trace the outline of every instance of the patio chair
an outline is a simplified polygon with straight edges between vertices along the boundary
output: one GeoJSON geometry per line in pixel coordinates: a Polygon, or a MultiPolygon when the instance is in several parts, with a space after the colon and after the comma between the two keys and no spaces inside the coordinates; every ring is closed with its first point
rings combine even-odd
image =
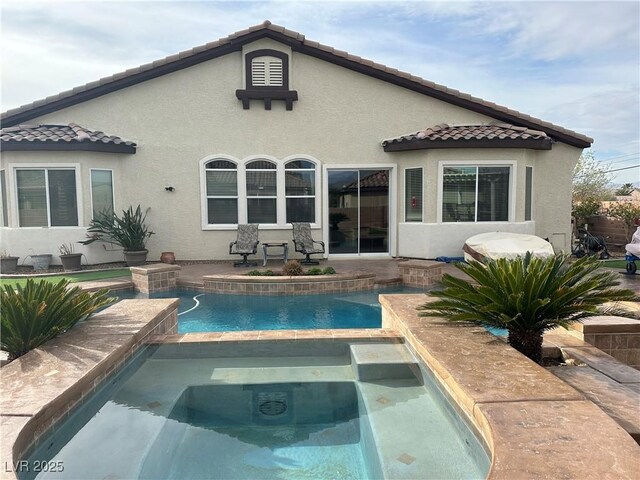
{"type": "Polygon", "coordinates": [[[312,240],[310,224],[308,223],[292,223],[293,229],[293,240],[296,252],[300,252],[307,257],[300,264],[313,265],[318,265],[320,261],[314,261],[310,259],[310,254],[318,254],[325,253],[325,244],[321,241],[312,240]],[[319,248],[315,246],[319,244],[319,248]]]}
{"type": "Polygon", "coordinates": [[[258,224],[239,224],[237,232],[237,237],[236,241],[230,243],[229,248],[229,253],[241,255],[244,260],[234,263],[234,267],[244,267],[257,266],[257,262],[249,262],[247,259],[248,255],[255,255],[257,252],[257,245],[259,244],[258,235],[258,224]]]}

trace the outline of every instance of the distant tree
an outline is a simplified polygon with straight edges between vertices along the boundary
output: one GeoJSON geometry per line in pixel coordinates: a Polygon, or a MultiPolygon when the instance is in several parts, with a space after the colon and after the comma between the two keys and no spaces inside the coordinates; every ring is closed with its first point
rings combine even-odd
{"type": "Polygon", "coordinates": [[[632,194],[635,189],[635,186],[631,183],[625,183],[614,193],[618,196],[627,196],[632,194]]]}
{"type": "Polygon", "coordinates": [[[593,151],[584,151],[574,168],[573,177],[572,202],[572,215],[578,219],[584,220],[585,217],[597,214],[600,210],[602,201],[613,199],[612,191],[609,186],[613,175],[608,172],[608,166],[600,164],[594,157],[593,151]]]}
{"type": "Polygon", "coordinates": [[[573,184],[572,197],[573,203],[594,199],[600,201],[609,200],[612,196],[610,185],[613,175],[608,172],[610,166],[599,163],[595,158],[593,152],[589,151],[584,151],[574,168],[573,177],[573,184]]]}

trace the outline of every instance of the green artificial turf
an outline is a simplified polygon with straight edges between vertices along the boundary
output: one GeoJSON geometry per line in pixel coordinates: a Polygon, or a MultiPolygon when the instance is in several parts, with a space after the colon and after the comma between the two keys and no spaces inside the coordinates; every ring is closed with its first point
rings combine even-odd
{"type": "Polygon", "coordinates": [[[625,270],[627,264],[627,260],[621,260],[615,259],[617,260],[608,260],[602,261],[602,266],[608,268],[625,270]]]}
{"type": "Polygon", "coordinates": [[[0,286],[9,285],[25,285],[28,278],[32,278],[37,281],[44,280],[56,283],[63,279],[66,279],[73,283],[121,277],[130,276],[132,272],[127,268],[123,268],[104,271],[100,271],[92,272],[93,271],[64,274],[52,276],[38,277],[31,276],[20,278],[4,278],[0,279],[0,286]]]}

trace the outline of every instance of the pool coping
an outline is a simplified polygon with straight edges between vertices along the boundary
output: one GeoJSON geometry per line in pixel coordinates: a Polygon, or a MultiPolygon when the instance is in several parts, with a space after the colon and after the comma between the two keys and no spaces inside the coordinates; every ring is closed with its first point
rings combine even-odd
{"type": "Polygon", "coordinates": [[[493,455],[488,479],[534,478],[638,478],[640,474],[640,447],[618,424],[578,391],[479,327],[448,322],[444,319],[419,317],[415,308],[429,299],[423,295],[397,294],[382,294],[379,299],[383,310],[383,327],[397,330],[404,336],[406,342],[429,368],[440,384],[480,433],[493,455]]]}
{"type": "Polygon", "coordinates": [[[2,428],[2,437],[0,441],[0,460],[3,466],[0,479],[17,479],[15,468],[26,453],[38,444],[52,429],[69,416],[98,388],[146,344],[148,339],[157,334],[175,332],[177,328],[177,315],[178,299],[134,299],[121,301],[78,324],[71,329],[1,368],[0,424],[2,428]]]}

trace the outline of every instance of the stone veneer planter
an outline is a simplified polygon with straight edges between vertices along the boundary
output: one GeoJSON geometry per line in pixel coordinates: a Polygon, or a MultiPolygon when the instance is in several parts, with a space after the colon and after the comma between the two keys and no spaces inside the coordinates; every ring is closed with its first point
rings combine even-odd
{"type": "Polygon", "coordinates": [[[0,399],[0,425],[2,429],[0,456],[1,463],[0,479],[16,479],[15,473],[11,468],[53,428],[66,418],[111,375],[139,350],[154,335],[176,333],[178,299],[155,299],[151,300],[124,300],[96,314],[88,320],[78,324],[68,331],[1,368],[2,395],[0,399]]]}
{"type": "Polygon", "coordinates": [[[403,284],[414,287],[423,288],[434,285],[440,281],[442,277],[442,263],[433,261],[423,260],[410,260],[398,263],[399,271],[403,284]]]}
{"type": "Polygon", "coordinates": [[[454,324],[441,319],[418,317],[417,306],[425,302],[424,295],[381,295],[382,328],[398,330],[432,372],[437,381],[481,434],[493,457],[488,479],[554,479],[561,478],[584,479],[640,479],[640,447],[616,422],[579,392],[480,327],[454,324]]]}
{"type": "Polygon", "coordinates": [[[204,276],[204,291],[208,293],[229,294],[266,295],[298,295],[353,292],[373,289],[375,282],[375,274],[335,274],[333,275],[298,276],[291,277],[287,276],[256,277],[244,275],[212,275],[204,276]]]}

